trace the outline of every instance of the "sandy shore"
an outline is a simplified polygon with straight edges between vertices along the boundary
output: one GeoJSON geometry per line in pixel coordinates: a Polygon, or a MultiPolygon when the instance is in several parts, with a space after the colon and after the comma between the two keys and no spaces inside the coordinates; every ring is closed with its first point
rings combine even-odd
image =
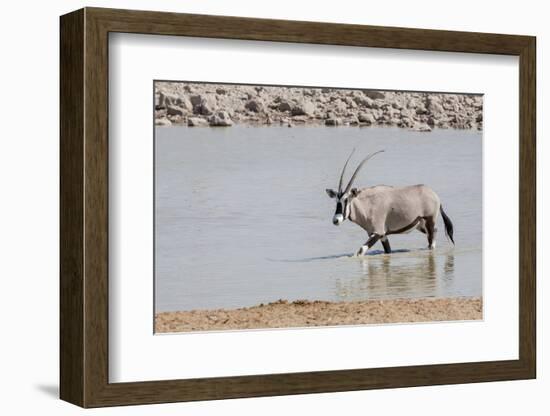
{"type": "Polygon", "coordinates": [[[308,88],[194,83],[182,82],[155,82],[155,124],[159,126],[186,125],[191,127],[218,126],[228,127],[237,124],[297,126],[302,125],[353,126],[391,126],[429,133],[434,128],[483,129],[483,101],[481,95],[365,90],[350,90],[327,88],[308,88]]]}
{"type": "Polygon", "coordinates": [[[222,330],[324,326],[419,322],[465,320],[482,320],[482,299],[478,297],[473,298],[434,298],[377,300],[342,302],[310,301],[301,300],[290,302],[283,300],[267,304],[262,304],[248,308],[165,312],[156,314],[155,329],[157,333],[222,330]]]}

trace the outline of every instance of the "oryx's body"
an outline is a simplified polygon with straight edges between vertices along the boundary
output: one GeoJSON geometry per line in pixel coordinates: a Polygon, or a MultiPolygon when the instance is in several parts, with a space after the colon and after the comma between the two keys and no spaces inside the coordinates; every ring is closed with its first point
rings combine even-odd
{"type": "Polygon", "coordinates": [[[433,190],[424,185],[418,185],[403,187],[396,187],[381,185],[360,189],[350,188],[360,169],[374,154],[371,154],[360,163],[345,189],[342,189],[342,180],[349,158],[344,167],[340,180],[338,192],[327,189],[327,195],[338,200],[333,222],[337,226],[346,219],[348,219],[363,228],[368,234],[369,238],[365,244],[358,250],[357,254],[362,255],[380,239],[387,254],[391,252],[387,236],[393,234],[407,233],[416,228],[427,235],[429,248],[434,248],[436,231],[435,223],[441,211],[446,233],[453,242],[453,227],[452,223],[443,210],[439,197],[433,190]]]}

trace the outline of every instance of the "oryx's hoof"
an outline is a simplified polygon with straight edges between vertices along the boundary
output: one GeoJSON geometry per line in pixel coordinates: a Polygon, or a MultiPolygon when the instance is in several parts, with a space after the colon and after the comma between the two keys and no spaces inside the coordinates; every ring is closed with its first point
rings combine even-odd
{"type": "Polygon", "coordinates": [[[367,252],[368,250],[368,246],[361,246],[358,251],[357,251],[355,255],[356,257],[360,256],[364,256],[367,252]]]}

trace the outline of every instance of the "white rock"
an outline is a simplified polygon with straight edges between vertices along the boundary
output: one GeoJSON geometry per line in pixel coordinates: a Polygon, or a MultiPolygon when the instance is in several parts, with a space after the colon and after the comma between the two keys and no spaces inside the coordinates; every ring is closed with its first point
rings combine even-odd
{"type": "Polygon", "coordinates": [[[158,126],[171,126],[172,123],[166,118],[159,118],[155,120],[155,125],[158,126]]]}
{"type": "Polygon", "coordinates": [[[188,118],[188,126],[193,127],[198,127],[207,126],[208,124],[207,120],[204,119],[199,117],[192,117],[188,118]]]}
{"type": "Polygon", "coordinates": [[[209,121],[210,126],[215,126],[224,127],[231,126],[233,125],[233,121],[231,119],[229,115],[226,111],[219,111],[214,114],[208,118],[208,123],[209,121]]]}
{"type": "Polygon", "coordinates": [[[426,124],[424,124],[416,123],[412,128],[413,131],[420,132],[431,132],[432,130],[430,126],[426,124]]]}
{"type": "Polygon", "coordinates": [[[358,119],[359,121],[364,123],[375,124],[376,122],[376,120],[373,114],[372,113],[368,113],[362,112],[360,114],[359,112],[358,119]]]}

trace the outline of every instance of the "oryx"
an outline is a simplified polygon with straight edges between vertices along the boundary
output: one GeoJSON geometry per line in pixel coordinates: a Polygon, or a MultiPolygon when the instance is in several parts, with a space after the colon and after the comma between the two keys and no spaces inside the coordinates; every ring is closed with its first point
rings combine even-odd
{"type": "Polygon", "coordinates": [[[347,219],[357,224],[368,233],[368,240],[361,246],[355,255],[363,255],[380,239],[386,254],[391,252],[388,235],[411,232],[414,228],[427,235],[429,249],[435,248],[436,222],[439,212],[441,212],[447,237],[454,243],[453,236],[453,225],[449,217],[445,214],[438,195],[431,189],[424,185],[417,185],[402,187],[396,187],[380,185],[360,189],[351,187],[359,172],[366,162],[375,155],[384,151],[382,150],[369,155],[360,162],[345,188],[343,188],[343,180],[346,168],[354,152],[353,150],[344,165],[340,178],[337,192],[331,189],[325,189],[330,198],[336,199],[336,209],[333,219],[333,224],[338,225],[347,219]]]}

